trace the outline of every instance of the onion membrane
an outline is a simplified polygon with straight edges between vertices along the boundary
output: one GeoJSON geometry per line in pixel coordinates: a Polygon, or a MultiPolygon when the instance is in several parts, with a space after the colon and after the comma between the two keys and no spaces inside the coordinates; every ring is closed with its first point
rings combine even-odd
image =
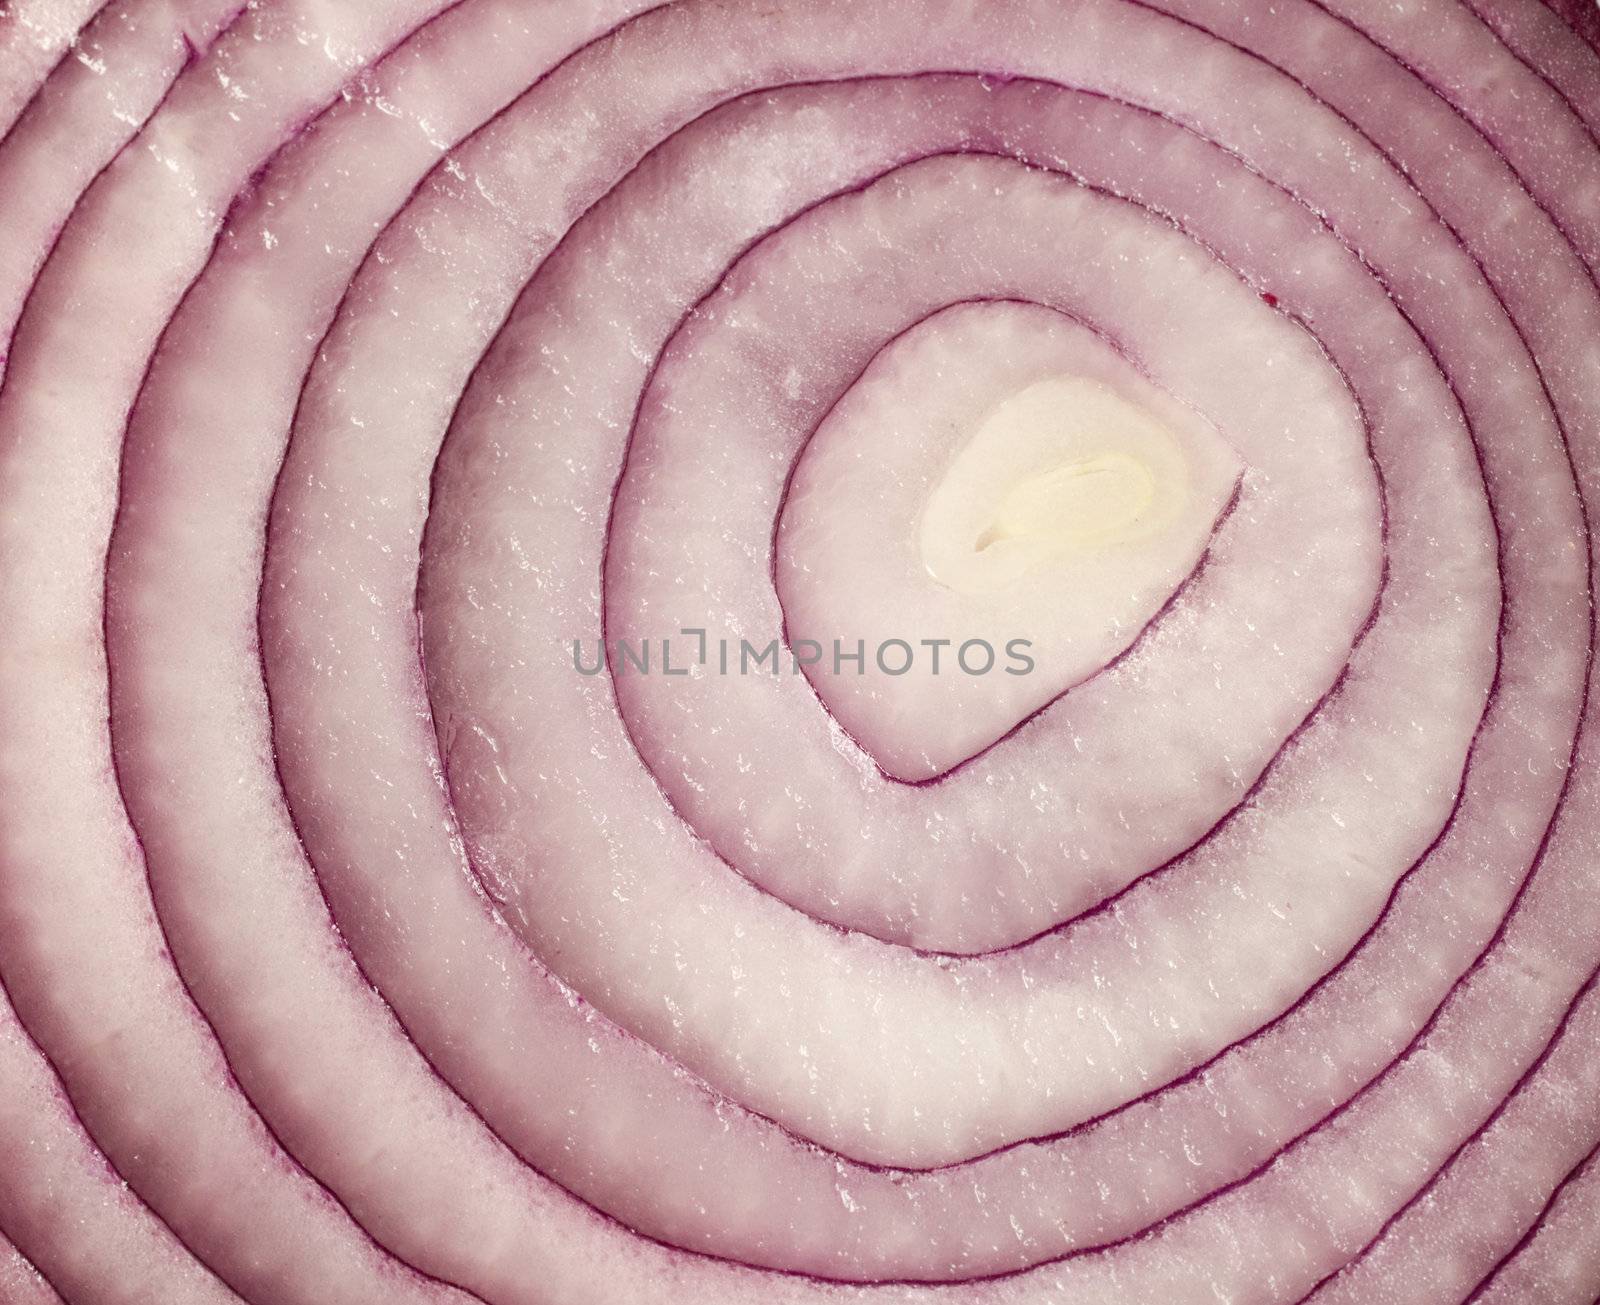
{"type": "Polygon", "coordinates": [[[408,0],[400,4],[17,0],[0,29],[0,1297],[9,1302],[797,1302],[818,1300],[1575,1303],[1600,1297],[1600,1026],[1592,517],[1600,468],[1600,68],[1593,11],[1534,0],[1090,0],[864,6],[845,0],[408,0]]]}

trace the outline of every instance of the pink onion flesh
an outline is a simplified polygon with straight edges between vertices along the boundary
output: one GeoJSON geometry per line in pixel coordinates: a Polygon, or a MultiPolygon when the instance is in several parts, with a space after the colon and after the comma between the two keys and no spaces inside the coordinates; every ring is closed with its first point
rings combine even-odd
{"type": "Polygon", "coordinates": [[[1579,0],[996,0],[791,0],[12,1],[0,28],[0,1302],[581,1305],[819,1301],[1593,1303],[1600,1298],[1600,779],[1593,760],[1594,509],[1600,496],[1600,15],[1579,0]]]}

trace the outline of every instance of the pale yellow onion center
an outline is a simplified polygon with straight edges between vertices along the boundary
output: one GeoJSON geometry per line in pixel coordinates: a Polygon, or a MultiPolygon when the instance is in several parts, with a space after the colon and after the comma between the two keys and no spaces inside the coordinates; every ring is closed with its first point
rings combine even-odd
{"type": "Polygon", "coordinates": [[[1187,460],[1179,440],[1149,412],[1127,401],[1101,382],[1077,377],[1057,377],[1035,383],[1004,400],[986,418],[954,458],[930,494],[921,521],[919,543],[924,564],[935,581],[968,593],[994,592],[1041,568],[1079,563],[1158,536],[1181,517],[1191,482],[1187,460]]]}

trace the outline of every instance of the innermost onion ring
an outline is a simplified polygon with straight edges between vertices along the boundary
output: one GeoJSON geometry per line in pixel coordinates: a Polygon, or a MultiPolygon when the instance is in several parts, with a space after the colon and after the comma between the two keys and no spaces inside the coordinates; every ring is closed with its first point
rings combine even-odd
{"type": "Polygon", "coordinates": [[[1002,300],[958,306],[930,317],[888,345],[826,416],[795,465],[776,528],[773,570],[787,644],[832,716],[892,778],[921,782],[946,772],[1002,738],[1025,718],[1123,653],[1193,572],[1239,482],[1239,458],[1202,417],[1158,391],[1108,341],[1060,312],[1002,300]]]}

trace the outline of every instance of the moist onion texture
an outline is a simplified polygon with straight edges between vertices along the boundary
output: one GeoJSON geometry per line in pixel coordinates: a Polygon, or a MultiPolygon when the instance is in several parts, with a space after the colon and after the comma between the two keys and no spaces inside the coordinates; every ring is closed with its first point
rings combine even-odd
{"type": "Polygon", "coordinates": [[[9,0],[0,16],[0,1301],[260,1305],[787,1305],[813,1301],[1593,1305],[1600,1296],[1600,795],[1593,595],[1600,486],[1600,22],[1584,0],[454,0],[9,0]]]}

